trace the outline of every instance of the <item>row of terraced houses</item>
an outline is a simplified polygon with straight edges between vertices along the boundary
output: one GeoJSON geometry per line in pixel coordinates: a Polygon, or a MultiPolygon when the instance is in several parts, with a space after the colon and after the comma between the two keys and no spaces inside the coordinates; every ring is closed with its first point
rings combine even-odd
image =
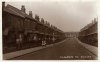
{"type": "Polygon", "coordinates": [[[18,50],[20,50],[34,47],[39,46],[41,46],[42,41],[46,41],[46,44],[51,44],[59,42],[65,39],[65,35],[63,31],[62,31],[56,27],[50,24],[49,22],[43,20],[45,19],[41,18],[37,15],[36,14],[34,18],[32,12],[33,11],[29,11],[29,14],[26,13],[26,9],[24,5],[22,5],[21,9],[19,9],[13,6],[8,4],[5,7],[5,2],[3,2],[2,5],[2,28],[3,36],[2,34],[3,38],[3,53],[7,53],[10,52],[15,51],[18,49],[16,49],[19,44],[19,48],[18,50]],[[20,42],[16,42],[16,38],[17,40],[18,38],[22,41],[20,42]]]}

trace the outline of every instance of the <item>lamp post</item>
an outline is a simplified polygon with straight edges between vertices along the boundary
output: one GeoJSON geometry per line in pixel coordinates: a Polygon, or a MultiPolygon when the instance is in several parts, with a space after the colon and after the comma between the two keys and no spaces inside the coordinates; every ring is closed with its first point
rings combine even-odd
{"type": "Polygon", "coordinates": [[[53,38],[52,39],[54,44],[55,40],[54,33],[53,34],[53,38]]]}

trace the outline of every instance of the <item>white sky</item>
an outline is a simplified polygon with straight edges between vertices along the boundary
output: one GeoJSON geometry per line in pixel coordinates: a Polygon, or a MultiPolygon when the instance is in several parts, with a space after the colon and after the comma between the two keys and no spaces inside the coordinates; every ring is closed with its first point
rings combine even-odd
{"type": "Polygon", "coordinates": [[[15,7],[20,9],[22,5],[25,5],[26,10],[27,14],[29,10],[30,12],[30,9],[33,13],[33,15],[37,14],[41,17],[39,18],[44,18],[44,20],[50,22],[50,24],[52,24],[60,29],[65,32],[74,31],[78,31],[86,25],[91,22],[94,17],[97,17],[96,5],[95,2],[83,2],[79,1],[75,2],[67,2],[69,1],[60,2],[62,1],[58,2],[60,1],[52,2],[43,1],[41,2],[6,2],[6,4],[9,4],[15,7]]]}

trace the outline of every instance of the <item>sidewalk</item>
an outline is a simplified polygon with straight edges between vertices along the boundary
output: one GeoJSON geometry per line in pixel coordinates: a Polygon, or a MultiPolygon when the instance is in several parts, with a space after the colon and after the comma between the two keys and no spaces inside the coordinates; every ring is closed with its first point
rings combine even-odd
{"type": "Polygon", "coordinates": [[[79,44],[80,44],[87,49],[96,56],[98,56],[98,47],[97,47],[84,43],[77,39],[79,44]]]}
{"type": "Polygon", "coordinates": [[[55,45],[57,45],[64,42],[66,39],[62,41],[54,44],[46,45],[46,47],[41,46],[28,49],[17,51],[9,53],[3,54],[3,58],[4,60],[9,59],[20,56],[26,54],[39,50],[44,48],[51,47],[55,45]]]}

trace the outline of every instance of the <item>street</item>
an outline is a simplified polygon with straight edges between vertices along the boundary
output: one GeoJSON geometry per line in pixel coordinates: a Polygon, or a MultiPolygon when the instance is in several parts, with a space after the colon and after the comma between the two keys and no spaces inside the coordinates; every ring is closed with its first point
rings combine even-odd
{"type": "Polygon", "coordinates": [[[66,42],[60,43],[62,44],[54,45],[55,46],[45,48],[31,53],[20,56],[12,59],[10,60],[90,60],[95,59],[96,56],[94,55],[86,49],[81,45],[78,43],[76,38],[68,38],[64,41],[66,42]]]}

